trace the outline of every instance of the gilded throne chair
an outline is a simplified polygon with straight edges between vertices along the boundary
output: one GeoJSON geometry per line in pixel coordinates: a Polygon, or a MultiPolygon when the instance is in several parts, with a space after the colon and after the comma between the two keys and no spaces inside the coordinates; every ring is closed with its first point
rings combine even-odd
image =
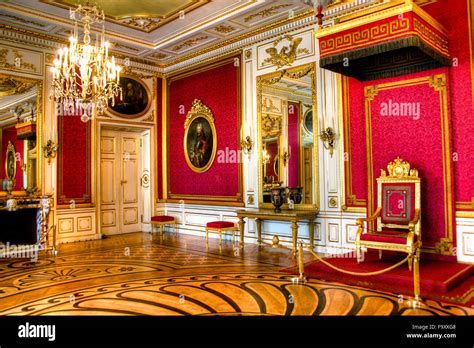
{"type": "Polygon", "coordinates": [[[377,180],[377,208],[374,214],[367,218],[357,220],[358,229],[356,237],[356,251],[358,263],[361,263],[362,248],[379,250],[379,257],[382,258],[382,250],[408,253],[408,266],[411,271],[414,257],[419,261],[421,244],[420,191],[420,180],[417,169],[410,169],[410,163],[398,158],[387,165],[388,173],[381,169],[381,175],[377,180]],[[367,223],[367,230],[364,224],[367,223]]]}

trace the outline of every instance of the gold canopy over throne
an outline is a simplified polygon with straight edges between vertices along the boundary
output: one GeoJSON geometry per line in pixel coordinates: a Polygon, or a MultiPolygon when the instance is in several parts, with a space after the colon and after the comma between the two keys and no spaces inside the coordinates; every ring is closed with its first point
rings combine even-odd
{"type": "Polygon", "coordinates": [[[387,165],[388,173],[381,169],[381,175],[377,180],[377,208],[374,214],[366,219],[357,219],[358,231],[356,237],[356,243],[357,261],[361,261],[362,248],[378,249],[381,258],[383,250],[388,250],[408,253],[409,257],[408,265],[411,270],[414,256],[419,260],[421,244],[420,189],[421,182],[416,169],[412,169],[407,161],[398,158],[387,165]],[[375,231],[371,228],[376,223],[375,231]],[[367,231],[364,225],[367,221],[367,231]]]}

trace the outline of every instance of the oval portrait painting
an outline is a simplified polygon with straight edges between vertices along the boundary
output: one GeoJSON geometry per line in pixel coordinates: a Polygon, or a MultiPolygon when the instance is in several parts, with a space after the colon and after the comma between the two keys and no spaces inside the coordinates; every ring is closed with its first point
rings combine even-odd
{"type": "Polygon", "coordinates": [[[148,110],[151,103],[151,99],[147,87],[141,82],[128,76],[122,76],[120,79],[120,86],[122,89],[122,95],[115,98],[115,104],[113,107],[110,101],[108,110],[112,113],[120,117],[127,118],[137,118],[144,115],[148,110]]]}
{"type": "Polygon", "coordinates": [[[185,132],[184,147],[185,154],[188,165],[193,171],[201,173],[207,171],[212,164],[215,156],[217,143],[215,127],[213,122],[209,118],[204,115],[195,115],[189,122],[185,132]]]}
{"type": "Polygon", "coordinates": [[[16,161],[15,148],[13,144],[9,141],[6,153],[5,170],[7,179],[10,180],[14,180],[16,176],[16,161]]]}
{"type": "Polygon", "coordinates": [[[303,126],[307,133],[313,134],[313,116],[312,109],[308,109],[310,110],[306,111],[305,116],[304,114],[303,126]]]}

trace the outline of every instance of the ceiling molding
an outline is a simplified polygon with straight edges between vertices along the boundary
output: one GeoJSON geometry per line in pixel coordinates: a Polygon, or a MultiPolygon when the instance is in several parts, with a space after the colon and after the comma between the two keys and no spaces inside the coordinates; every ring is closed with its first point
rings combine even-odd
{"type": "MultiPolygon", "coordinates": [[[[124,41],[119,40],[106,29],[106,35],[112,44],[111,51],[121,65],[128,60],[131,67],[157,74],[167,74],[194,64],[211,60],[215,57],[235,53],[255,43],[263,41],[289,31],[315,24],[314,12],[301,2],[285,2],[281,0],[270,2],[251,0],[243,1],[234,0],[233,8],[239,7],[253,5],[250,9],[245,9],[235,14],[217,21],[210,20],[191,34],[186,31],[177,34],[183,39],[177,40],[171,35],[167,44],[156,50],[142,40],[138,46],[133,40],[124,41]]],[[[68,32],[71,28],[71,21],[64,18],[56,18],[54,30],[46,32],[19,24],[0,23],[0,38],[9,42],[37,47],[50,54],[54,54],[56,50],[68,44],[68,32]]],[[[31,9],[27,8],[23,11],[17,3],[0,4],[0,15],[7,10],[20,20],[44,22],[45,18],[38,16],[33,16],[31,9]]],[[[38,3],[43,3],[51,0],[34,0],[38,3]]],[[[231,10],[231,6],[227,6],[226,13],[231,10]]],[[[27,0],[17,0],[21,4],[27,0]]],[[[207,5],[202,5],[200,9],[205,9],[207,5]]],[[[49,65],[51,60],[45,59],[49,65]]],[[[49,24],[48,18],[45,23],[49,24]]]]}

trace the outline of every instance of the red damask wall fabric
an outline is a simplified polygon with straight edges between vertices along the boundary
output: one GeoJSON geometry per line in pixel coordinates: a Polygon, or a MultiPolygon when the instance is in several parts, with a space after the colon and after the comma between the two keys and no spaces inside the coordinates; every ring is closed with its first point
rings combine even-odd
{"type": "Polygon", "coordinates": [[[163,168],[162,157],[163,159],[162,152],[162,138],[163,140],[162,131],[162,113],[163,101],[162,94],[163,90],[162,85],[162,79],[157,77],[157,92],[156,90],[157,96],[157,103],[156,107],[157,121],[157,128],[156,126],[157,134],[157,155],[156,157],[158,161],[157,166],[157,189],[158,199],[163,199],[163,176],[162,172],[163,168]]]}
{"type": "Polygon", "coordinates": [[[344,98],[349,101],[344,112],[344,117],[346,117],[345,123],[349,130],[347,135],[349,139],[345,151],[346,160],[349,162],[349,170],[346,170],[346,183],[351,185],[351,187],[346,187],[346,194],[352,193],[353,198],[351,203],[350,197],[346,197],[346,204],[348,207],[357,206],[355,200],[367,200],[367,170],[366,151],[365,108],[364,85],[356,79],[349,79],[348,84],[348,91],[344,90],[344,98]]]}
{"type": "Polygon", "coordinates": [[[290,102],[288,104],[288,144],[291,151],[291,156],[288,163],[288,186],[291,187],[299,186],[299,179],[298,175],[299,171],[299,158],[298,154],[299,144],[299,129],[300,125],[299,121],[300,115],[300,103],[290,102]]]}
{"type": "MultiPolygon", "coordinates": [[[[424,7],[427,11],[445,27],[449,34],[450,52],[454,64],[449,70],[449,78],[452,130],[454,169],[454,192],[456,202],[471,202],[474,197],[474,172],[472,168],[474,164],[474,112],[472,96],[472,77],[474,66],[472,66],[469,42],[469,19],[469,12],[473,17],[473,13],[467,10],[468,1],[464,0],[446,2],[438,1],[424,7]]],[[[461,210],[473,210],[471,205],[471,209],[463,208],[461,210]]],[[[474,0],[469,0],[471,7],[474,0]]]]}
{"type": "Polygon", "coordinates": [[[226,64],[188,76],[171,80],[169,87],[168,149],[169,193],[176,195],[189,195],[210,197],[214,196],[235,197],[240,193],[239,182],[239,163],[231,163],[233,158],[239,158],[239,156],[231,156],[232,151],[237,152],[239,147],[240,73],[240,67],[236,65],[233,58],[226,64]],[[209,170],[203,173],[197,173],[191,170],[186,162],[183,145],[185,132],[184,125],[187,114],[190,110],[195,99],[199,99],[204,104],[209,107],[214,116],[217,135],[217,152],[213,163],[209,170]],[[227,151],[228,155],[223,163],[219,163],[218,158],[219,151],[227,151]]]}
{"type": "Polygon", "coordinates": [[[83,123],[80,116],[63,116],[58,118],[59,147],[58,152],[58,204],[71,204],[73,200],[75,204],[86,203],[91,203],[91,122],[83,123]]]}
{"type": "Polygon", "coordinates": [[[22,160],[24,156],[24,140],[17,139],[17,132],[15,126],[10,127],[2,129],[2,142],[1,153],[0,160],[1,158],[0,167],[0,181],[2,181],[6,178],[5,167],[5,163],[6,153],[9,140],[14,145],[17,156],[16,167],[16,176],[15,178],[16,182],[14,188],[15,191],[20,191],[23,187],[23,172],[21,168],[21,162],[18,161],[18,159],[22,160]]]}

